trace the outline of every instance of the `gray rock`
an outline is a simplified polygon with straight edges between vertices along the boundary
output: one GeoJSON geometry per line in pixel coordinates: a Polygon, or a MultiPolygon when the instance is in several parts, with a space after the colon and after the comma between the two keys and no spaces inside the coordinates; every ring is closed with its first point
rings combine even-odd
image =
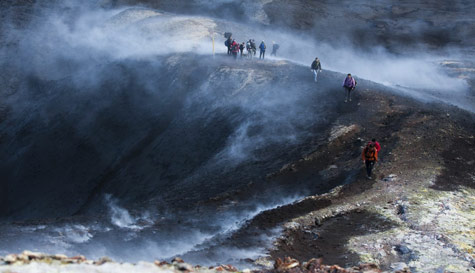
{"type": "Polygon", "coordinates": [[[403,245],[397,245],[396,244],[395,249],[400,255],[406,255],[411,253],[412,252],[407,246],[403,245]]]}

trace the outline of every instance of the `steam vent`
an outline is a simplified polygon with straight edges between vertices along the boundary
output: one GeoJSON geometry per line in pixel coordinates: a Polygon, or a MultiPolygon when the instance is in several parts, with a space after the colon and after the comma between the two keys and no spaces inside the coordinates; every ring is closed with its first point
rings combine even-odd
{"type": "Polygon", "coordinates": [[[378,0],[312,0],[0,0],[0,273],[355,273],[359,272],[422,273],[475,272],[475,0],[378,0]]]}

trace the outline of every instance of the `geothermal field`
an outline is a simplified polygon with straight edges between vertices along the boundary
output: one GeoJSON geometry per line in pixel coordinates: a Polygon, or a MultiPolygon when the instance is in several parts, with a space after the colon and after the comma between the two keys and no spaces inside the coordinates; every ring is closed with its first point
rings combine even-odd
{"type": "Polygon", "coordinates": [[[0,273],[86,272],[257,273],[382,272],[475,272],[475,19],[475,2],[463,0],[445,1],[417,1],[231,0],[83,0],[1,0],[0,11],[0,273]],[[367,175],[361,153],[373,138],[382,145],[370,179],[367,175]],[[225,36],[244,46],[244,51],[228,54],[225,36]],[[349,100],[343,84],[348,73],[357,81],[349,100]],[[322,64],[316,81],[311,65],[317,56],[322,64]],[[248,40],[256,41],[256,56],[245,48],[248,40]],[[260,58],[262,44],[266,46],[264,58],[260,58]]]}

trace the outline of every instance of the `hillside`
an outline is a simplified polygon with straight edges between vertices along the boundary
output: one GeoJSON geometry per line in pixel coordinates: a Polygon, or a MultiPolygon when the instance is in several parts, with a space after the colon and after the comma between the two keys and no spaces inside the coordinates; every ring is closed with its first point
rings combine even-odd
{"type": "Polygon", "coordinates": [[[469,30],[446,33],[446,23],[458,16],[461,24],[468,24],[473,4],[464,1],[438,7],[424,1],[388,5],[387,0],[371,5],[357,2],[347,21],[339,5],[323,1],[227,1],[217,4],[212,1],[115,1],[82,3],[33,1],[2,2],[0,38],[0,178],[0,272],[83,271],[192,272],[237,272],[248,267],[256,273],[357,272],[475,272],[475,171],[475,63],[468,53],[472,48],[469,30]],[[230,30],[239,42],[251,38],[282,44],[277,56],[266,56],[266,60],[226,56],[222,33],[230,30]],[[375,138],[383,145],[373,179],[366,178],[360,152],[371,138],[375,138]],[[346,102],[341,83],[349,71],[358,82],[352,101],[346,102]],[[356,36],[345,42],[318,36],[344,32],[349,23],[356,36]],[[317,54],[322,59],[323,69],[316,84],[308,65],[317,54]],[[178,256],[199,268],[176,259],[170,264],[153,260],[170,261],[178,256]],[[415,18],[428,18],[420,28],[415,18]],[[281,10],[289,11],[284,19],[277,16],[281,10]],[[22,252],[26,249],[56,255],[22,252]],[[438,21],[427,14],[440,14],[438,21]]]}

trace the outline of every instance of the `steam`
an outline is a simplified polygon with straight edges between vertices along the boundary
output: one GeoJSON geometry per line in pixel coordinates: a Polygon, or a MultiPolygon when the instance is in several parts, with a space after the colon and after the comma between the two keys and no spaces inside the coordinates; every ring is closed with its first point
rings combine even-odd
{"type": "MultiPolygon", "coordinates": [[[[235,259],[255,258],[265,253],[265,245],[249,249],[220,245],[231,235],[260,213],[299,200],[303,196],[297,195],[265,203],[232,207],[215,215],[203,215],[202,219],[190,217],[185,223],[177,223],[174,215],[161,216],[152,214],[148,218],[150,225],[138,227],[140,221],[133,217],[129,211],[124,208],[118,207],[117,200],[108,194],[105,199],[112,212],[111,224],[102,221],[83,223],[78,222],[56,223],[49,223],[45,225],[0,225],[0,243],[4,246],[0,251],[0,255],[4,255],[21,252],[25,249],[50,253],[63,253],[67,255],[76,255],[81,254],[92,259],[97,259],[103,256],[108,256],[117,261],[136,262],[142,260],[164,259],[168,260],[177,256],[183,256],[190,262],[211,265],[215,265],[217,261],[223,262],[230,258],[235,259]],[[215,249],[212,255],[206,252],[210,249],[215,249]],[[8,240],[14,240],[15,244],[7,243],[8,240]],[[168,221],[165,217],[171,217],[168,221]]],[[[277,236],[279,230],[273,230],[270,234],[261,236],[277,236]]],[[[264,241],[271,242],[271,238],[266,237],[264,241]]],[[[264,239],[260,237],[251,239],[264,239]]]]}
{"type": "Polygon", "coordinates": [[[112,224],[120,228],[135,230],[140,230],[149,226],[154,222],[150,218],[150,213],[147,211],[143,212],[142,215],[135,217],[130,214],[128,210],[118,205],[118,199],[113,198],[111,194],[105,194],[105,200],[106,204],[109,210],[110,218],[112,224]],[[141,225],[138,225],[138,222],[141,222],[141,225]]]}
{"type": "MultiPolygon", "coordinates": [[[[281,45],[278,54],[284,58],[309,66],[316,55],[320,58],[325,69],[354,74],[360,77],[391,86],[400,86],[422,92],[428,92],[435,90],[449,93],[466,91],[469,85],[463,80],[448,76],[438,65],[442,57],[419,52],[409,53],[404,56],[391,54],[384,49],[376,46],[363,52],[352,47],[347,41],[343,40],[341,46],[336,46],[314,41],[312,38],[279,31],[271,31],[214,18],[195,16],[180,16],[142,8],[128,8],[105,10],[96,8],[83,10],[72,19],[68,16],[61,16],[56,13],[49,14],[47,20],[18,33],[13,39],[21,39],[21,54],[33,61],[33,67],[40,75],[46,66],[49,75],[59,73],[57,59],[62,58],[80,62],[98,60],[113,60],[131,58],[148,58],[152,56],[188,52],[208,55],[212,53],[212,37],[215,37],[215,52],[224,53],[226,49],[222,44],[223,39],[220,35],[226,31],[232,31],[239,42],[256,37],[256,41],[265,40],[270,49],[272,40],[281,45]]],[[[453,59],[460,56],[455,52],[443,59],[453,59]]],[[[209,5],[206,0],[203,4],[209,5]]]]}
{"type": "MultiPolygon", "coordinates": [[[[241,41],[253,38],[266,41],[269,49],[273,40],[280,44],[277,58],[270,58],[274,67],[284,64],[283,59],[308,67],[316,56],[320,57],[324,69],[348,73],[393,87],[395,91],[427,100],[439,100],[458,105],[464,100],[467,87],[466,81],[448,76],[437,64],[441,57],[417,52],[398,57],[378,47],[363,52],[343,43],[339,47],[315,42],[312,38],[209,17],[176,15],[144,8],[97,9],[92,4],[84,5],[68,1],[58,8],[65,13],[48,9],[26,29],[11,29],[7,38],[18,43],[15,48],[2,47],[0,54],[10,68],[18,71],[18,95],[8,94],[14,113],[27,116],[23,123],[34,122],[33,116],[42,115],[44,126],[50,125],[57,116],[71,118],[72,135],[93,144],[89,147],[100,159],[92,164],[98,174],[118,166],[119,172],[135,169],[127,178],[146,185],[143,189],[170,187],[184,196],[197,194],[191,190],[185,191],[184,185],[192,185],[200,175],[219,170],[221,175],[245,162],[252,164],[266,159],[261,151],[270,147],[289,147],[309,137],[311,128],[326,120],[320,103],[326,93],[312,86],[311,92],[307,82],[287,78],[286,74],[275,75],[257,59],[237,69],[235,60],[212,59],[212,38],[215,37],[215,54],[225,54],[221,33],[232,31],[235,38],[241,41]],[[179,96],[187,96],[182,110],[165,125],[164,133],[173,147],[164,151],[179,150],[190,140],[189,148],[195,145],[193,133],[199,134],[201,127],[191,132],[185,125],[198,124],[205,126],[228,126],[229,136],[190,170],[184,170],[195,154],[167,161],[161,158],[179,153],[160,154],[161,148],[170,144],[153,139],[143,145],[150,151],[138,157],[136,163],[125,162],[122,167],[120,159],[132,153],[138,139],[147,139],[148,128],[162,123],[147,123],[149,119],[170,114],[163,109],[179,96]],[[109,100],[108,93],[117,92],[106,83],[121,83],[122,77],[130,77],[124,84],[135,83],[144,89],[143,93],[125,98],[140,106],[135,108],[135,120],[126,120],[136,134],[122,137],[123,147],[118,148],[110,129],[104,130],[105,136],[96,136],[97,128],[94,119],[100,117],[108,121],[102,112],[123,102],[122,98],[109,100]],[[164,88],[166,78],[176,74],[154,75],[155,71],[166,73],[190,64],[179,55],[192,52],[198,54],[201,62],[223,62],[223,66],[211,72],[209,79],[202,79],[202,75],[189,75],[189,82],[180,83],[170,80],[164,88]],[[30,79],[38,78],[47,83],[61,82],[60,87],[74,85],[78,93],[71,94],[71,100],[53,100],[70,90],[59,88],[48,89],[48,94],[35,94],[27,100],[23,96],[35,82],[30,79]],[[152,72],[140,70],[143,75],[137,75],[120,65],[128,61],[134,61],[133,65],[142,66],[146,63],[152,72]],[[194,90],[190,94],[165,94],[166,89],[181,85],[194,90]],[[173,173],[151,178],[148,172],[158,168],[173,169],[173,173]],[[91,97],[83,106],[74,103],[86,95],[91,97]],[[179,176],[183,173],[189,176],[183,179],[168,180],[167,176],[179,176]],[[49,98],[48,106],[35,112],[49,98]],[[108,71],[115,61],[117,70],[108,71]],[[22,111],[31,106],[35,111],[22,111]],[[107,76],[118,72],[123,72],[113,77],[107,76]],[[147,175],[135,176],[136,172],[147,175]],[[224,121],[215,117],[226,117],[224,121]]],[[[131,260],[163,258],[187,254],[199,260],[207,255],[194,256],[190,253],[218,249],[217,253],[208,263],[225,260],[228,254],[236,258],[255,257],[263,253],[264,248],[240,249],[220,244],[261,212],[298,200],[303,194],[291,195],[280,192],[268,200],[253,200],[227,208],[223,211],[198,216],[190,212],[184,215],[169,213],[136,212],[111,194],[104,197],[105,215],[95,221],[70,220],[65,222],[23,227],[8,225],[0,226],[0,244],[7,246],[0,253],[19,252],[33,245],[40,251],[64,253],[74,255],[81,253],[93,258],[107,255],[118,260],[131,260]]],[[[229,187],[222,175],[215,181],[204,181],[216,187],[229,187]]],[[[30,147],[28,142],[14,155],[19,157],[30,147]]],[[[129,117],[122,116],[114,117],[121,122],[129,117]]],[[[212,1],[200,0],[206,5],[212,1]]],[[[450,58],[457,58],[456,51],[450,58]]],[[[471,104],[465,108],[474,110],[471,104]]],[[[340,80],[334,87],[340,87],[340,80]]]]}

